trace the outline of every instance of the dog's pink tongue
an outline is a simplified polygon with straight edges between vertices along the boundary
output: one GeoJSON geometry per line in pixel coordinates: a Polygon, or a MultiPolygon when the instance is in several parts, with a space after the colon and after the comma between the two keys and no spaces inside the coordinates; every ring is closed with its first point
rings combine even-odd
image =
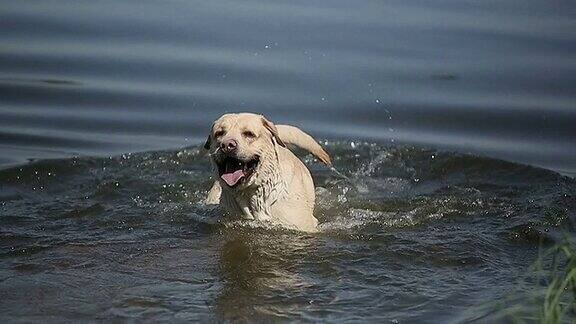
{"type": "Polygon", "coordinates": [[[245,176],[243,170],[238,170],[231,173],[226,173],[221,175],[221,178],[230,186],[234,186],[239,180],[245,176]]]}

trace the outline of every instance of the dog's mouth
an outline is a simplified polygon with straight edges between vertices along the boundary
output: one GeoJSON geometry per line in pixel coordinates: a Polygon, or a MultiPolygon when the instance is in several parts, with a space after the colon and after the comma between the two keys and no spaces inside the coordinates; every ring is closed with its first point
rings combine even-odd
{"type": "Polygon", "coordinates": [[[220,178],[230,187],[234,187],[238,185],[250,177],[254,172],[260,160],[258,156],[256,156],[250,160],[245,161],[232,157],[226,157],[221,161],[217,163],[218,171],[220,178]]]}

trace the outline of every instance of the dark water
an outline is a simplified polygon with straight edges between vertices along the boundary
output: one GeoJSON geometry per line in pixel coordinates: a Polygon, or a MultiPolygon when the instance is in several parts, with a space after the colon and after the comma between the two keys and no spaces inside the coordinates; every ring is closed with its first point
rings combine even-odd
{"type": "Polygon", "coordinates": [[[541,247],[553,244],[564,235],[574,236],[576,215],[576,89],[576,6],[570,1],[135,1],[43,1],[2,1],[0,8],[0,306],[1,321],[123,320],[251,320],[455,322],[477,319],[488,322],[507,319],[493,302],[534,309],[520,288],[541,247]],[[258,111],[278,122],[298,125],[325,141],[338,169],[351,180],[346,180],[306,158],[319,187],[317,215],[322,224],[320,234],[308,235],[250,224],[222,222],[201,202],[211,181],[208,160],[198,150],[212,120],[227,111],[258,111]]]}
{"type": "Polygon", "coordinates": [[[488,321],[502,317],[496,309],[485,304],[509,299],[536,259],[540,245],[556,242],[566,230],[573,231],[576,214],[576,181],[549,171],[497,160],[409,148],[386,148],[370,144],[330,143],[327,148],[336,155],[335,163],[352,182],[311,163],[319,189],[317,215],[321,223],[321,233],[309,235],[249,224],[218,221],[212,210],[200,202],[210,184],[210,168],[203,153],[196,149],[137,154],[111,158],[80,158],[42,161],[0,172],[2,223],[0,261],[0,316],[4,321],[29,320],[145,319],[150,320],[292,320],[438,322],[480,319],[488,321]]]}

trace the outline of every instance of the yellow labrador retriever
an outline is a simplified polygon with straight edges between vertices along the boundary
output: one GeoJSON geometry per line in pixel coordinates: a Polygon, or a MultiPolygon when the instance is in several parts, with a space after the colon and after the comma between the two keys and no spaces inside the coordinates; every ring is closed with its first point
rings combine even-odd
{"type": "Polygon", "coordinates": [[[290,228],[312,232],[316,231],[318,221],[313,215],[315,200],[315,188],[309,171],[300,159],[295,156],[286,146],[290,144],[300,147],[310,152],[326,165],[331,166],[330,157],[312,137],[296,127],[285,125],[275,125],[261,115],[249,113],[240,113],[236,114],[226,114],[215,121],[204,147],[208,150],[216,171],[217,179],[209,193],[206,202],[210,204],[219,204],[232,216],[270,222],[290,228]]]}

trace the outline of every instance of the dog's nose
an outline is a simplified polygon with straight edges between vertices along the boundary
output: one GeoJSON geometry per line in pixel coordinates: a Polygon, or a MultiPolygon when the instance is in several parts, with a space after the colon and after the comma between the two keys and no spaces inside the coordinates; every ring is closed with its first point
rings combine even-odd
{"type": "Polygon", "coordinates": [[[225,152],[228,153],[232,152],[236,150],[238,145],[236,140],[233,139],[229,139],[224,141],[220,144],[221,149],[225,152]]]}

